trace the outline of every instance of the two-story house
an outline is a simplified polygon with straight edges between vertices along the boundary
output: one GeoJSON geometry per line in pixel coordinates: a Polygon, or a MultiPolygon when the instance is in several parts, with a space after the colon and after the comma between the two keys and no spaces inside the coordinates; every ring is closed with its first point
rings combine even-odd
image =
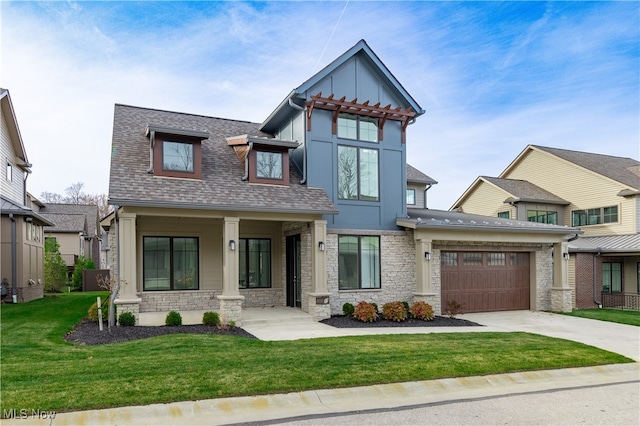
{"type": "Polygon", "coordinates": [[[1,246],[0,275],[3,300],[9,299],[14,303],[26,302],[43,297],[44,261],[44,244],[43,227],[54,225],[36,212],[40,203],[27,193],[26,184],[32,165],[29,163],[9,92],[5,89],[0,89],[0,117],[1,121],[0,134],[0,158],[2,162],[2,173],[0,177],[0,211],[1,215],[0,230],[1,246]]]}
{"type": "Polygon", "coordinates": [[[635,159],[540,146],[530,145],[497,177],[480,176],[452,206],[453,210],[504,218],[577,227],[583,230],[585,234],[570,243],[569,279],[573,292],[573,306],[579,308],[597,307],[601,305],[616,306],[638,304],[640,289],[640,162],[635,159]]]}
{"type": "Polygon", "coordinates": [[[122,284],[116,303],[119,311],[140,312],[179,310],[219,310],[224,321],[240,322],[243,307],[298,307],[318,320],[342,312],[343,303],[364,300],[376,302],[427,300],[438,314],[451,296],[469,304],[469,310],[534,309],[567,308],[566,262],[560,260],[577,229],[507,220],[489,221],[484,217],[425,209],[425,193],[434,180],[407,165],[406,128],[425,112],[363,40],[290,92],[262,124],[117,104],[115,108],[109,192],[110,204],[115,207],[113,216],[102,221],[110,233],[111,276],[122,284]],[[518,275],[517,288],[509,288],[509,277],[518,275]],[[459,282],[469,274],[483,279],[459,282]]]}

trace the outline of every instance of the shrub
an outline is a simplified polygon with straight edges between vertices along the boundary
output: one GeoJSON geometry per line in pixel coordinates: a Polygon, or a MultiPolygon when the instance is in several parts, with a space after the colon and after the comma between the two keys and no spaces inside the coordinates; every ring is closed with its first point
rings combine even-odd
{"type": "Polygon", "coordinates": [[[373,306],[376,304],[369,303],[365,301],[360,301],[355,307],[353,317],[363,322],[373,322],[378,318],[377,309],[373,306]]]}
{"type": "Polygon", "coordinates": [[[418,301],[413,304],[409,310],[412,317],[417,319],[430,321],[434,319],[434,313],[432,307],[427,303],[423,301],[418,301]]]}
{"type": "Polygon", "coordinates": [[[203,324],[209,326],[218,326],[220,323],[220,318],[218,313],[216,312],[205,312],[203,315],[203,324]]]}
{"type": "Polygon", "coordinates": [[[45,238],[44,257],[44,292],[58,292],[67,280],[67,267],[59,251],[59,245],[54,238],[45,238]]]}
{"type": "Polygon", "coordinates": [[[404,306],[406,311],[408,312],[410,308],[409,303],[405,301],[402,302],[402,303],[404,306]]]}
{"type": "MultiPolygon", "coordinates": [[[[98,321],[98,307],[97,302],[94,302],[90,307],[88,310],[87,317],[91,320],[97,323],[98,321]]],[[[108,299],[102,303],[102,317],[103,321],[107,321],[108,317],[108,311],[109,307],[108,303],[108,299]]]]}
{"type": "Polygon", "coordinates": [[[371,304],[373,307],[376,313],[378,313],[379,312],[378,305],[374,302],[371,303],[371,304]]]}
{"type": "Polygon", "coordinates": [[[95,269],[95,265],[92,259],[88,258],[84,256],[79,256],[75,263],[71,281],[73,289],[81,289],[83,282],[82,277],[84,269],[95,269]]]}
{"type": "Polygon", "coordinates": [[[354,313],[354,309],[355,311],[354,305],[348,302],[346,303],[344,303],[342,307],[343,314],[346,316],[352,316],[354,313]]]}
{"type": "Polygon", "coordinates": [[[385,319],[397,322],[403,321],[407,319],[407,311],[403,303],[398,301],[390,302],[384,304],[382,308],[382,315],[385,319]]]}
{"type": "Polygon", "coordinates": [[[181,314],[175,311],[172,311],[167,314],[165,321],[165,325],[170,326],[178,326],[182,325],[182,319],[181,314]]]}
{"type": "Polygon", "coordinates": [[[455,318],[458,314],[462,314],[463,312],[464,304],[459,303],[454,300],[450,301],[446,301],[445,308],[444,313],[450,318],[455,318]]]}
{"type": "Polygon", "coordinates": [[[121,326],[135,326],[135,317],[133,313],[129,312],[122,312],[118,317],[118,324],[121,326]]]}

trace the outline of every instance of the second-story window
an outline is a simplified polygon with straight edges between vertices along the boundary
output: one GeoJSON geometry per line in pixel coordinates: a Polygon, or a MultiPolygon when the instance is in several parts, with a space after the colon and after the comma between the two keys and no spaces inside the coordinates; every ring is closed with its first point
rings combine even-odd
{"type": "Polygon", "coordinates": [[[407,189],[406,196],[406,204],[409,205],[416,205],[416,194],[415,189],[407,189]]]}
{"type": "Polygon", "coordinates": [[[557,212],[551,211],[547,211],[527,210],[527,220],[530,222],[544,223],[557,225],[557,212]]]}
{"type": "Polygon", "coordinates": [[[6,174],[6,180],[10,182],[12,181],[12,165],[9,163],[7,163],[6,174]]]}
{"type": "Polygon", "coordinates": [[[601,224],[606,223],[618,223],[618,206],[610,206],[583,210],[576,210],[572,211],[572,226],[584,226],[601,224]]]}
{"type": "Polygon", "coordinates": [[[194,172],[194,153],[193,144],[181,142],[163,141],[163,169],[166,170],[184,172],[194,172]]]}
{"type": "Polygon", "coordinates": [[[346,146],[338,146],[338,198],[350,200],[375,201],[379,200],[378,150],[346,146]]]}
{"type": "Polygon", "coordinates": [[[283,179],[283,154],[280,152],[268,152],[258,151],[256,154],[256,177],[270,179],[283,179]]]}
{"type": "Polygon", "coordinates": [[[376,118],[366,117],[347,114],[339,114],[337,120],[338,137],[346,139],[358,140],[370,142],[378,142],[378,122],[376,118]]]}

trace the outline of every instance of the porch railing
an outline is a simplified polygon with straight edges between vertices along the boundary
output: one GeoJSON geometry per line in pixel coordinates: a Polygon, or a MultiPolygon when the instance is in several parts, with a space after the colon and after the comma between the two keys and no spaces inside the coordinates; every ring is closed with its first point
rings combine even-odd
{"type": "Polygon", "coordinates": [[[601,293],[601,299],[603,307],[610,308],[624,309],[635,310],[640,310],[640,294],[626,293],[601,293]]]}

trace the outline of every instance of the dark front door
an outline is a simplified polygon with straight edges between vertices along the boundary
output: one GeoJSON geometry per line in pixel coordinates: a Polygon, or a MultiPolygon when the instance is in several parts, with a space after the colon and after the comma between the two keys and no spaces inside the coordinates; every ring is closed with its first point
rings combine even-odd
{"type": "Polygon", "coordinates": [[[287,291],[287,306],[294,307],[301,307],[301,243],[300,234],[290,236],[286,237],[286,247],[287,291]]]}

